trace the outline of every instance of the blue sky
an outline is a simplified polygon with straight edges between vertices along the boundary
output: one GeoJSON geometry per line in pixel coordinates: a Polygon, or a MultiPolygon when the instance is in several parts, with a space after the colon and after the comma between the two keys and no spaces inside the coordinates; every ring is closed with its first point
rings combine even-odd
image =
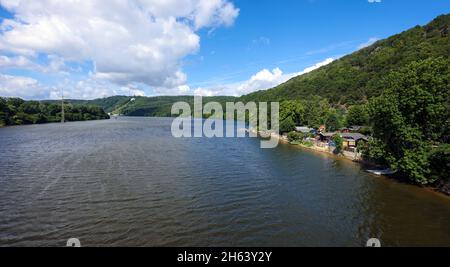
{"type": "MultiPolygon", "coordinates": [[[[153,6],[142,6],[139,10],[148,9],[157,23],[140,20],[125,22],[127,17],[136,16],[132,9],[135,3],[130,4],[130,13],[124,12],[124,7],[111,5],[104,1],[98,0],[98,9],[104,6],[104,12],[100,13],[87,7],[79,7],[69,19],[58,13],[66,6],[36,5],[32,7],[24,0],[22,5],[15,5],[13,1],[2,1],[0,12],[2,23],[0,42],[1,68],[0,95],[34,98],[56,98],[61,87],[73,98],[93,98],[116,94],[158,95],[191,94],[216,95],[239,95],[256,90],[267,89],[303,72],[307,68],[322,62],[319,66],[357,50],[364,45],[419,25],[426,24],[440,14],[450,13],[450,1],[436,0],[383,0],[371,3],[367,0],[257,0],[214,0],[215,7],[202,0],[186,0],[185,14],[177,10],[184,9],[178,5],[162,4],[155,0],[153,6]],[[124,20],[107,21],[111,14],[124,15],[124,20]],[[93,23],[83,27],[78,23],[92,17],[93,23]],[[79,32],[79,26],[89,30],[79,32]],[[38,14],[47,19],[36,18],[38,14]],[[176,23],[169,17],[176,17],[176,23]]],[[[68,5],[67,10],[75,10],[68,5]]]]}
{"type": "Polygon", "coordinates": [[[424,25],[440,14],[450,12],[450,1],[421,1],[385,0],[380,3],[371,4],[363,0],[347,0],[343,1],[319,0],[287,0],[283,1],[261,0],[238,0],[234,3],[240,8],[240,15],[232,28],[219,29],[210,37],[207,32],[202,32],[202,51],[188,63],[187,71],[191,73],[190,78],[193,83],[205,81],[213,77],[221,77],[228,73],[234,73],[238,70],[243,72],[234,77],[238,80],[246,79],[260,69],[267,68],[271,69],[279,67],[286,72],[295,72],[329,57],[335,57],[347,54],[356,50],[359,45],[366,42],[371,38],[384,38],[400,32],[419,24],[424,25]],[[253,42],[262,38],[269,41],[253,42]]]}

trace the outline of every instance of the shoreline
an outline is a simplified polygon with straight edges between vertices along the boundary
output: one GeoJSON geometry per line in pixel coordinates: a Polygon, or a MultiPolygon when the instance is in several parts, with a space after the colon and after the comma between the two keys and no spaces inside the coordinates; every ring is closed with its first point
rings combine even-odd
{"type": "MultiPolygon", "coordinates": [[[[367,167],[371,166],[373,167],[377,167],[377,165],[360,159],[353,158],[348,155],[342,154],[338,155],[329,151],[325,149],[317,149],[317,147],[309,147],[302,144],[293,144],[288,141],[286,137],[277,135],[272,135],[278,138],[280,142],[287,145],[312,152],[333,157],[337,159],[341,159],[352,162],[358,164],[363,167],[367,167]]],[[[439,189],[439,187],[433,186],[421,186],[417,184],[413,183],[409,181],[404,181],[385,175],[371,175],[375,178],[381,178],[398,183],[413,186],[417,188],[423,189],[429,192],[443,197],[450,200],[450,192],[446,192],[439,189]]],[[[260,136],[260,132],[258,132],[258,136],[260,136]]]]}
{"type": "Polygon", "coordinates": [[[96,121],[100,121],[111,120],[111,118],[107,118],[105,119],[85,120],[67,121],[63,123],[60,121],[53,122],[35,123],[28,124],[10,125],[0,125],[0,129],[4,128],[19,127],[26,126],[41,125],[58,124],[64,124],[76,122],[83,122],[96,121]]]}

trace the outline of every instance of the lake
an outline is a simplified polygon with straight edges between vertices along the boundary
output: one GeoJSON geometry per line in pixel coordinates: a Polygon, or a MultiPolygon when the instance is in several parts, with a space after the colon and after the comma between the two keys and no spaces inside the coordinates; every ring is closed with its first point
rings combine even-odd
{"type": "Polygon", "coordinates": [[[170,131],[172,119],[162,118],[123,118],[112,120],[0,128],[0,246],[64,246],[69,238],[78,238],[84,246],[364,246],[369,238],[378,237],[384,246],[450,246],[450,198],[415,186],[403,184],[366,173],[360,165],[333,157],[304,150],[294,146],[282,144],[276,149],[260,149],[260,140],[253,138],[173,138],[170,131]]]}

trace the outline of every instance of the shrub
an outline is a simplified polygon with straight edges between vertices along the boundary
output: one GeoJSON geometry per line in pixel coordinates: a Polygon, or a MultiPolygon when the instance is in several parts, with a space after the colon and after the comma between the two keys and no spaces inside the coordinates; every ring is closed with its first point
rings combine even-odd
{"type": "Polygon", "coordinates": [[[293,131],[288,134],[288,139],[290,143],[295,142],[302,141],[304,137],[305,136],[301,133],[299,133],[297,132],[293,131]]]}
{"type": "Polygon", "coordinates": [[[336,146],[335,154],[336,152],[336,154],[340,154],[342,152],[343,148],[343,144],[344,140],[341,136],[337,134],[337,135],[334,136],[333,139],[332,139],[336,146]]]}

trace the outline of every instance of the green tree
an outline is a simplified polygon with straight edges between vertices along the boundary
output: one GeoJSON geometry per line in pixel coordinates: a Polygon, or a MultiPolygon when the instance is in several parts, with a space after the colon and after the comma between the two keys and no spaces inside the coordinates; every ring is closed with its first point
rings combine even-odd
{"type": "Polygon", "coordinates": [[[294,131],[296,126],[302,124],[304,119],[304,108],[303,104],[299,101],[285,101],[280,104],[280,132],[283,133],[290,132],[294,131]]]}
{"type": "Polygon", "coordinates": [[[344,139],[338,134],[334,135],[332,139],[336,146],[336,150],[334,151],[336,154],[340,154],[342,152],[343,148],[344,139]]]}
{"type": "MultiPolygon", "coordinates": [[[[0,126],[11,125],[34,124],[50,122],[61,122],[61,105],[52,102],[50,103],[34,101],[25,101],[19,98],[0,98],[0,126]]],[[[95,106],[77,105],[67,103],[65,113],[67,121],[91,120],[106,119],[110,117],[105,113],[103,109],[95,106]]]]}
{"type": "Polygon", "coordinates": [[[441,146],[432,150],[429,161],[430,161],[431,175],[431,179],[434,180],[438,180],[443,178],[447,180],[449,180],[450,178],[449,173],[450,175],[450,144],[445,144],[441,146]]]}
{"type": "Polygon", "coordinates": [[[298,142],[303,140],[305,136],[304,134],[298,132],[292,131],[294,132],[290,132],[287,137],[288,137],[289,142],[298,142]]]}
{"type": "Polygon", "coordinates": [[[367,106],[363,105],[354,105],[349,108],[347,118],[347,126],[353,126],[358,125],[363,126],[368,125],[369,121],[369,114],[367,108],[367,106]]]}
{"type": "Polygon", "coordinates": [[[8,108],[6,99],[0,97],[0,127],[3,126],[8,125],[9,123],[9,108],[8,108]]]}
{"type": "Polygon", "coordinates": [[[341,119],[335,111],[331,111],[328,116],[325,122],[325,123],[327,130],[333,132],[338,130],[342,128],[342,123],[341,119]]]}
{"type": "Polygon", "coordinates": [[[415,62],[400,70],[392,73],[385,80],[385,90],[383,95],[370,101],[369,108],[370,119],[373,125],[373,133],[375,140],[369,149],[377,151],[379,158],[387,162],[392,168],[396,169],[403,175],[420,184],[427,184],[435,182],[435,178],[430,177],[431,170],[430,153],[433,145],[439,145],[448,141],[450,109],[450,65],[448,59],[439,58],[415,62]]]}
{"type": "Polygon", "coordinates": [[[20,111],[25,113],[28,114],[37,114],[41,112],[40,103],[36,101],[26,101],[21,104],[19,108],[20,111]]]}
{"type": "Polygon", "coordinates": [[[289,117],[281,121],[280,122],[280,133],[288,133],[294,131],[296,127],[296,125],[291,117],[289,117]]]}
{"type": "Polygon", "coordinates": [[[299,125],[303,124],[304,120],[304,115],[305,109],[303,105],[300,101],[285,101],[280,104],[280,121],[282,121],[290,118],[294,123],[299,125]]]}
{"type": "Polygon", "coordinates": [[[310,127],[317,129],[323,124],[325,124],[327,118],[329,113],[330,107],[328,100],[324,99],[321,98],[316,96],[311,98],[307,101],[305,103],[305,112],[304,119],[306,124],[310,127]]]}

